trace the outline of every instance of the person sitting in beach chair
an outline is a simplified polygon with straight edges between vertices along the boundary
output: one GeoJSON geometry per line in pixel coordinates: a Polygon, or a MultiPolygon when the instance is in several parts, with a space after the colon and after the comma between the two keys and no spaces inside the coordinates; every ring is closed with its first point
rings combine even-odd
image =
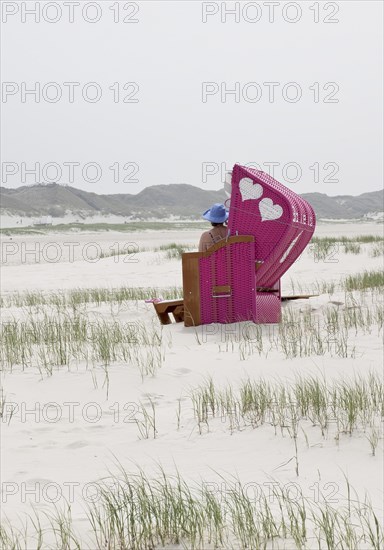
{"type": "Polygon", "coordinates": [[[227,222],[229,214],[224,205],[225,204],[216,203],[203,214],[203,218],[211,222],[212,228],[209,230],[204,232],[201,236],[199,244],[199,252],[204,252],[218,242],[227,237],[228,231],[225,222],[227,222]]]}
{"type": "MultiPolygon", "coordinates": [[[[310,241],[315,228],[316,218],[312,206],[301,197],[266,173],[252,168],[235,164],[230,175],[226,180],[226,190],[230,203],[228,212],[224,204],[216,203],[203,214],[203,218],[211,222],[212,228],[201,235],[198,252],[186,252],[182,254],[183,300],[164,301],[154,305],[161,322],[173,322],[165,314],[173,308],[175,321],[184,320],[185,327],[193,327],[215,323],[225,324],[246,321],[258,324],[279,323],[281,319],[281,278],[300,255],[310,241]]],[[[301,298],[310,296],[296,296],[290,298],[301,298]]]]}

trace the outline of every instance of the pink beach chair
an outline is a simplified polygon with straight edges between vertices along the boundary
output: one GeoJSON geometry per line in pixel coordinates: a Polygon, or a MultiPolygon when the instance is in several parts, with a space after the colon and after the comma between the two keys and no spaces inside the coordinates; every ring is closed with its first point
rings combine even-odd
{"type": "Polygon", "coordinates": [[[214,245],[203,253],[183,253],[184,324],[188,326],[215,323],[230,323],[249,320],[258,323],[279,323],[281,314],[280,279],[302,252],[310,240],[315,228],[315,215],[311,206],[303,199],[266,173],[235,164],[231,177],[231,195],[227,202],[229,209],[228,238],[214,245]]]}

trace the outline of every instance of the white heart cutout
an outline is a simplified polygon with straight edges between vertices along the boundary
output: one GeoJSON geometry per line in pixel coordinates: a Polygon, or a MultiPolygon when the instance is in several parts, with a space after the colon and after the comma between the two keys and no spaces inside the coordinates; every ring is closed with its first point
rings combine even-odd
{"type": "Polygon", "coordinates": [[[240,192],[242,197],[242,201],[257,199],[261,197],[263,193],[263,187],[259,184],[254,184],[251,178],[244,177],[240,180],[239,184],[240,192]]]}
{"type": "Polygon", "coordinates": [[[260,201],[259,205],[259,209],[261,216],[262,221],[268,221],[275,220],[281,217],[283,213],[283,208],[277,204],[273,204],[273,200],[269,198],[265,198],[260,201]]]}

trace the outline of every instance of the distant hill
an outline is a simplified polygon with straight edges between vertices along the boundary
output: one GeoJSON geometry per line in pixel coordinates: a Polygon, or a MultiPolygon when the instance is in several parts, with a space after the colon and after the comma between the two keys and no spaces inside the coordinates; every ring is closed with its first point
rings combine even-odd
{"type": "MultiPolygon", "coordinates": [[[[16,189],[0,188],[0,213],[28,217],[42,216],[63,217],[68,212],[82,218],[94,215],[115,215],[127,218],[146,219],[155,217],[161,219],[177,216],[184,218],[199,218],[202,212],[215,202],[224,202],[227,198],[223,190],[215,191],[204,190],[191,185],[181,184],[158,185],[147,187],[137,194],[121,194],[101,195],[81,190],[70,186],[55,184],[40,184],[29,186],[23,186],[16,189]]],[[[301,195],[313,206],[318,218],[327,219],[346,219],[361,218],[384,211],[384,190],[360,194],[359,196],[343,195],[332,197],[319,193],[309,193],[301,195]]]]}
{"type": "Polygon", "coordinates": [[[357,196],[343,195],[331,197],[325,194],[317,193],[311,193],[300,195],[311,204],[315,211],[317,217],[325,219],[343,219],[362,218],[368,215],[384,211],[384,190],[365,193],[357,196]]]}
{"type": "Polygon", "coordinates": [[[125,217],[146,218],[168,218],[173,215],[183,217],[200,217],[201,211],[207,209],[212,203],[222,202],[227,198],[223,190],[219,191],[209,191],[185,184],[156,185],[146,188],[136,195],[128,194],[100,195],[77,189],[73,187],[56,184],[25,186],[15,189],[9,189],[2,187],[0,191],[0,212],[23,216],[50,215],[54,217],[61,217],[70,212],[75,214],[81,218],[92,214],[113,215],[120,215],[125,217]]]}

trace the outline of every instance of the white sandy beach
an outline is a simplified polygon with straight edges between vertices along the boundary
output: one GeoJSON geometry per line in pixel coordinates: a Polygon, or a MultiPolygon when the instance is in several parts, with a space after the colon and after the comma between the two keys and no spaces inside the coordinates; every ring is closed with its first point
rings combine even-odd
{"type": "MultiPolygon", "coordinates": [[[[231,384],[236,389],[244,379],[291,382],[299,375],[323,376],[328,382],[375,372],[382,376],[382,333],[376,325],[365,331],[350,331],[348,343],[352,351],[347,358],[331,353],[288,359],[276,348],[242,356],[239,343],[243,338],[244,324],[191,328],[176,323],[161,328],[152,306],[141,301],[125,302],[120,306],[88,304],[84,311],[91,321],[100,319],[122,323],[140,323],[162,335],[161,366],[154,375],[142,378],[137,367],[123,362],[113,362],[106,369],[101,362],[91,365],[81,362],[53,369],[52,376],[39,371],[37,366],[3,368],[2,377],[5,412],[2,419],[2,515],[16,525],[34,508],[41,511],[70,502],[74,527],[83,539],[83,548],[94,548],[84,505],[95,491],[93,483],[116,470],[118,461],[129,473],[141,468],[149,475],[158,475],[158,464],[171,474],[177,469],[186,480],[194,484],[201,480],[225,491],[222,478],[235,476],[253,490],[270,491],[272,479],[281,486],[299,487],[306,499],[328,502],[337,509],[347,497],[346,477],[362,501],[368,495],[378,516],[383,518],[383,431],[374,457],[365,432],[358,429],[352,436],[344,434],[335,442],[333,425],[325,436],[308,420],[303,422],[298,438],[299,476],[295,472],[293,443],[288,434],[276,433],[268,423],[255,429],[230,430],[228,419],[213,419],[200,435],[193,414],[189,393],[210,376],[219,388],[231,384]],[[149,405],[155,403],[157,438],[141,439],[137,424],[140,404],[149,405]],[[182,409],[179,424],[176,417],[179,405],[182,409]],[[232,347],[227,344],[229,338],[235,342],[232,347]]],[[[27,291],[42,291],[46,294],[80,288],[155,287],[181,286],[181,261],[165,259],[165,253],[149,251],[161,244],[175,242],[193,245],[198,241],[199,230],[137,233],[57,234],[2,238],[2,263],[1,294],[3,298],[27,291]],[[93,260],[90,242],[103,251],[135,242],[130,254],[93,260]],[[61,251],[59,261],[53,261],[47,254],[61,251]],[[38,255],[30,254],[35,245],[38,255]]],[[[360,254],[346,254],[341,247],[333,249],[325,260],[316,261],[309,247],[283,278],[282,295],[292,294],[292,280],[296,289],[308,290],[315,281],[338,282],[347,275],[382,268],[383,258],[370,255],[372,244],[362,244],[360,254]]],[[[326,308],[347,308],[345,293],[336,288],[335,292],[283,304],[299,317],[309,308],[320,323],[324,323],[326,308]]],[[[382,234],[382,227],[376,223],[318,225],[316,236],[382,234]]],[[[2,320],[25,319],[29,309],[10,306],[3,309],[2,320]]],[[[378,303],[376,294],[373,301],[368,291],[364,304],[369,308],[378,303]]],[[[278,329],[274,325],[262,328],[266,338],[278,329]]]]}

